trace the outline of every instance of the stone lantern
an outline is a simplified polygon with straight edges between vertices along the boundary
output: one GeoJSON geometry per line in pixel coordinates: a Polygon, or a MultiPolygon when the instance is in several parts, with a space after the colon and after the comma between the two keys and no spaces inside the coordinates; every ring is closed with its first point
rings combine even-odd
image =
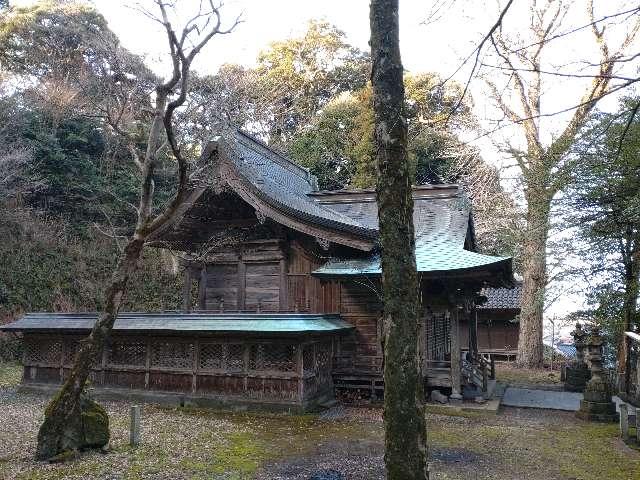
{"type": "Polygon", "coordinates": [[[576,413],[576,417],[586,420],[606,422],[616,422],[618,418],[615,405],[612,400],[610,391],[607,383],[603,376],[602,357],[602,351],[603,341],[601,336],[599,327],[594,326],[587,340],[587,345],[591,367],[591,379],[588,381],[584,391],[584,398],[580,403],[580,408],[576,413]]]}
{"type": "Polygon", "coordinates": [[[576,349],[576,360],[566,367],[565,374],[565,382],[564,386],[566,391],[580,392],[584,391],[585,387],[591,376],[591,373],[585,360],[585,351],[587,346],[586,342],[587,334],[580,323],[576,323],[575,329],[571,334],[574,339],[574,345],[576,349]]]}

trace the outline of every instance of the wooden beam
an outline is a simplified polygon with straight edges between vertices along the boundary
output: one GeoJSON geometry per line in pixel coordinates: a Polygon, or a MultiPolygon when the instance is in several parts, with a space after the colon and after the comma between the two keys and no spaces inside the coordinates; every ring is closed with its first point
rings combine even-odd
{"type": "Polygon", "coordinates": [[[455,305],[450,315],[451,327],[450,325],[451,357],[451,384],[452,392],[450,398],[451,401],[456,402],[462,401],[461,388],[461,354],[460,341],[459,318],[459,310],[455,305]]]}
{"type": "Polygon", "coordinates": [[[207,270],[206,265],[203,265],[200,272],[199,291],[198,300],[199,310],[206,310],[206,297],[207,275],[207,270]]]}
{"type": "Polygon", "coordinates": [[[246,264],[241,257],[237,264],[238,280],[237,303],[237,310],[244,310],[246,307],[246,264]]]}
{"type": "Polygon", "coordinates": [[[626,334],[625,335],[633,340],[638,343],[640,343],[640,335],[633,332],[628,331],[624,333],[626,334]]]}
{"type": "Polygon", "coordinates": [[[190,267],[186,267],[184,273],[183,298],[183,310],[186,312],[190,312],[192,308],[191,292],[192,284],[192,273],[190,267]]]}
{"type": "Polygon", "coordinates": [[[288,274],[287,263],[285,259],[281,259],[280,262],[280,277],[279,300],[279,305],[280,311],[284,311],[288,310],[288,274]]]}

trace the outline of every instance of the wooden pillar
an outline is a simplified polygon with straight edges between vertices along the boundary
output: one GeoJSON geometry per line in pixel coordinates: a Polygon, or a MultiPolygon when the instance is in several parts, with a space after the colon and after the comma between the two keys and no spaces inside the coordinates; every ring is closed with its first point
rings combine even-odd
{"type": "Polygon", "coordinates": [[[145,389],[149,389],[150,377],[151,355],[152,344],[151,340],[147,337],[145,344],[145,389]]]}
{"type": "Polygon", "coordinates": [[[183,298],[183,311],[187,312],[191,311],[192,307],[191,295],[192,279],[192,274],[191,269],[188,265],[185,269],[184,275],[183,298]]]}
{"type": "Polygon", "coordinates": [[[198,338],[194,338],[194,362],[192,370],[192,393],[196,394],[195,393],[197,389],[197,377],[199,372],[200,360],[200,344],[198,338]]]}
{"type": "Polygon", "coordinates": [[[207,270],[206,265],[203,265],[200,272],[199,290],[198,301],[198,305],[200,310],[206,310],[206,298],[207,276],[207,270]]]}
{"type": "Polygon", "coordinates": [[[246,301],[246,265],[243,259],[241,258],[238,263],[237,272],[238,270],[238,279],[237,302],[237,309],[241,311],[246,309],[245,305],[246,301]]]}
{"type": "Polygon", "coordinates": [[[473,307],[469,316],[469,326],[470,330],[469,335],[469,347],[470,351],[474,357],[478,357],[478,317],[477,310],[473,307]]]}
{"type": "Polygon", "coordinates": [[[460,340],[459,317],[459,309],[454,305],[452,313],[450,316],[451,326],[450,339],[451,337],[451,377],[452,393],[449,399],[453,402],[459,402],[462,400],[461,389],[461,349],[460,340]]]}
{"type": "Polygon", "coordinates": [[[64,367],[65,349],[65,345],[64,338],[62,335],[59,337],[60,347],[59,372],[59,379],[60,383],[64,383],[65,380],[64,375],[64,367]]]}
{"type": "Polygon", "coordinates": [[[288,288],[287,281],[288,279],[287,264],[285,259],[280,259],[280,276],[279,299],[279,307],[280,311],[284,311],[288,310],[288,288]]]}
{"type": "Polygon", "coordinates": [[[304,344],[300,342],[297,344],[296,355],[296,365],[298,384],[298,401],[303,403],[304,399],[304,376],[303,353],[304,344]]]}

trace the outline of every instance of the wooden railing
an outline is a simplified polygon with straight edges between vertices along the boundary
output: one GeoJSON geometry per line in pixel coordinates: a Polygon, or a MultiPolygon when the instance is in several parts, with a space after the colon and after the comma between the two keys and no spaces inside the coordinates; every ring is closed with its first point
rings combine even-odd
{"type": "Polygon", "coordinates": [[[483,393],[487,393],[489,380],[495,380],[495,363],[493,358],[489,355],[482,354],[474,355],[468,352],[467,359],[463,363],[463,372],[471,382],[482,388],[483,393]]]}

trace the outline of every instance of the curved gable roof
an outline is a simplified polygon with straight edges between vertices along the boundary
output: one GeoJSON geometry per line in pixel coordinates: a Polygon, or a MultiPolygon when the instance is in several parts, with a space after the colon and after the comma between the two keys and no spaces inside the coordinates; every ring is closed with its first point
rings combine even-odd
{"type": "Polygon", "coordinates": [[[240,196],[266,216],[271,217],[276,216],[275,220],[297,230],[318,229],[318,236],[366,250],[372,249],[378,234],[377,228],[373,228],[316,201],[309,195],[315,191],[315,178],[306,170],[294,164],[289,160],[273,151],[257,140],[238,130],[233,140],[225,143],[220,152],[222,162],[226,162],[228,169],[224,178],[240,196]],[[347,234],[348,238],[341,238],[340,233],[347,234]],[[323,235],[322,229],[330,230],[323,235]]]}

